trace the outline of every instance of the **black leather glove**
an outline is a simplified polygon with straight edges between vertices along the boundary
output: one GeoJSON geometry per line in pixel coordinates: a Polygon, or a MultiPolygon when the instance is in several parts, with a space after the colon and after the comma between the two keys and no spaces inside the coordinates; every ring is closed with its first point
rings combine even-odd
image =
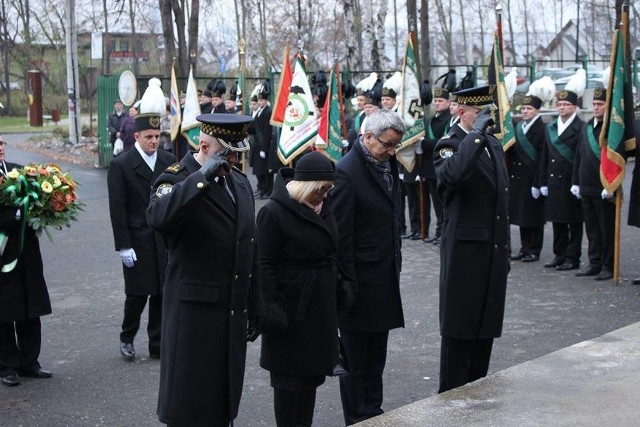
{"type": "Polygon", "coordinates": [[[354,282],[342,279],[339,279],[337,285],[337,305],[338,313],[349,312],[352,310],[356,302],[356,286],[354,282]]]}
{"type": "Polygon", "coordinates": [[[250,316],[248,321],[247,334],[247,341],[254,342],[259,336],[262,332],[264,323],[264,319],[262,316],[256,317],[250,316]]]}
{"type": "Polygon", "coordinates": [[[288,326],[288,322],[287,315],[282,305],[275,301],[271,301],[265,303],[264,331],[270,333],[276,333],[284,331],[288,326]]]}
{"type": "Polygon", "coordinates": [[[208,181],[212,181],[218,175],[221,168],[225,170],[227,173],[231,171],[228,163],[226,159],[221,152],[216,152],[213,156],[206,160],[200,169],[200,170],[208,181]]]}
{"type": "Polygon", "coordinates": [[[489,127],[495,125],[495,121],[491,115],[491,108],[492,107],[488,106],[481,110],[478,114],[474,123],[472,130],[474,132],[485,133],[489,127]]]}

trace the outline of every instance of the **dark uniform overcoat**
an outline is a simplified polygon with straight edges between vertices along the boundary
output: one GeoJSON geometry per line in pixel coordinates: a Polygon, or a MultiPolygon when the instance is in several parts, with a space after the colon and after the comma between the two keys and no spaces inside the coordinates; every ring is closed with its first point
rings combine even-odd
{"type": "Polygon", "coordinates": [[[248,316],[262,316],[261,298],[257,270],[257,261],[254,257],[256,232],[254,200],[249,180],[235,168],[226,178],[235,196],[235,205],[224,188],[206,180],[193,153],[189,153],[179,163],[168,168],[156,181],[147,213],[149,224],[167,240],[168,261],[163,301],[161,363],[158,414],[161,422],[182,426],[225,426],[237,416],[243,383],[246,351],[246,333],[248,316]]]}
{"type": "MultiPolygon", "coordinates": [[[[0,272],[0,322],[11,322],[35,318],[52,313],[49,295],[43,273],[43,266],[38,237],[32,228],[27,225],[25,235],[24,244],[21,255],[19,250],[20,240],[20,221],[16,219],[17,208],[13,207],[0,205],[0,231],[6,235],[6,245],[0,257],[0,268],[18,258],[18,262],[11,272],[0,272]]],[[[6,169],[9,173],[13,168],[20,168],[20,165],[6,162],[6,169]]]]}
{"type": "Polygon", "coordinates": [[[501,336],[503,320],[510,250],[509,242],[508,203],[508,177],[502,147],[495,137],[474,132],[468,134],[457,124],[437,143],[434,153],[438,193],[444,206],[441,248],[440,288],[440,327],[442,336],[460,339],[489,339],[501,336]]]}
{"type": "Polygon", "coordinates": [[[419,174],[422,178],[430,180],[436,180],[435,169],[433,163],[433,151],[438,140],[445,135],[446,135],[449,130],[451,115],[448,109],[438,115],[434,115],[424,119],[425,125],[425,136],[421,142],[421,147],[423,151],[419,170],[419,174]]]}
{"type": "Polygon", "coordinates": [[[600,178],[600,155],[599,138],[602,127],[602,119],[598,123],[594,129],[592,119],[583,127],[580,137],[575,156],[572,180],[572,184],[579,186],[581,196],[587,196],[600,198],[603,188],[600,178]],[[593,150],[597,148],[597,153],[593,150]]]}
{"type": "Polygon", "coordinates": [[[108,186],[110,215],[116,251],[132,247],[136,254],[137,260],[132,268],[123,266],[126,295],[161,295],[166,265],[166,249],[161,236],[148,225],[146,215],[152,184],[163,171],[174,162],[174,156],[166,151],[158,150],[155,166],[153,172],[149,167],[135,147],[115,158],[110,163],[107,180],[108,186]]]}
{"type": "Polygon", "coordinates": [[[356,141],[350,151],[336,165],[335,188],[333,192],[334,210],[339,229],[339,258],[348,276],[354,278],[359,290],[355,311],[340,314],[338,326],[342,329],[355,332],[382,332],[404,326],[404,321],[399,283],[401,267],[400,228],[400,185],[395,157],[390,158],[393,186],[391,192],[381,176],[366,159],[360,142],[356,141]]]}
{"type": "Polygon", "coordinates": [[[634,152],[629,153],[630,155],[635,156],[635,162],[632,177],[631,188],[629,198],[629,202],[628,225],[640,227],[640,151],[640,121],[636,121],[634,124],[634,130],[636,141],[636,147],[634,152]]]}
{"type": "Polygon", "coordinates": [[[272,146],[272,127],[270,123],[271,113],[271,108],[267,104],[258,115],[256,115],[248,131],[254,135],[254,141],[255,145],[249,154],[252,156],[253,174],[256,175],[267,175],[269,172],[269,158],[272,146]],[[265,152],[265,158],[260,157],[260,151],[265,152]]]}
{"type": "Polygon", "coordinates": [[[541,196],[536,199],[532,198],[531,188],[539,185],[540,162],[543,148],[546,144],[546,125],[543,121],[541,116],[538,116],[528,129],[526,134],[522,131],[523,121],[514,126],[516,133],[516,143],[506,151],[507,165],[509,176],[509,209],[510,223],[523,227],[538,227],[545,224],[544,213],[545,196],[541,196]]]}
{"type": "Polygon", "coordinates": [[[276,176],[271,200],[259,211],[257,219],[261,280],[265,305],[278,304],[286,315],[288,325],[285,330],[269,332],[269,310],[266,310],[265,331],[262,335],[262,341],[260,365],[273,373],[283,375],[325,376],[330,374],[337,361],[337,348],[336,272],[333,259],[337,256],[338,238],[338,228],[332,211],[330,198],[326,198],[319,216],[309,207],[292,199],[285,186],[285,180],[293,179],[293,169],[285,168],[276,176]]]}
{"type": "Polygon", "coordinates": [[[577,115],[567,129],[558,137],[557,117],[547,125],[547,142],[543,147],[541,159],[540,186],[548,186],[548,196],[545,202],[545,219],[552,222],[565,223],[581,223],[583,219],[581,202],[570,192],[575,154],[580,138],[580,134],[584,123],[577,115]]]}

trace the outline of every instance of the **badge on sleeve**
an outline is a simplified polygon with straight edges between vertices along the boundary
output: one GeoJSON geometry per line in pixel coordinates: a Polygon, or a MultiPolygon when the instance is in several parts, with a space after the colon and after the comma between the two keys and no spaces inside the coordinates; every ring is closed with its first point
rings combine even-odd
{"type": "Polygon", "coordinates": [[[168,194],[172,192],[173,185],[168,183],[163,183],[158,187],[156,191],[156,195],[157,197],[161,197],[168,194]]]}
{"type": "Polygon", "coordinates": [[[442,159],[446,159],[452,156],[454,153],[453,149],[449,147],[446,147],[439,150],[439,154],[442,159]]]}

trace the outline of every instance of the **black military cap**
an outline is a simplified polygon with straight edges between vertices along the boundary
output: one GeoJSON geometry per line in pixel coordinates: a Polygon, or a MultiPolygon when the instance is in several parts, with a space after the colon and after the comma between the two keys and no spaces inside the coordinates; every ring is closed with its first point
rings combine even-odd
{"type": "Polygon", "coordinates": [[[160,115],[156,113],[146,113],[142,114],[138,114],[135,118],[136,129],[138,132],[151,129],[154,130],[160,130],[160,115]]]}
{"type": "Polygon", "coordinates": [[[532,95],[526,95],[523,99],[522,104],[523,106],[527,105],[532,107],[535,109],[540,109],[542,105],[542,101],[539,97],[532,95]]]}
{"type": "Polygon", "coordinates": [[[222,146],[236,152],[243,152],[249,150],[249,145],[245,139],[248,134],[248,130],[250,125],[253,120],[250,116],[234,114],[214,113],[198,115],[196,119],[203,124],[201,126],[201,131],[207,134],[217,138],[222,146]]]}
{"type": "Polygon", "coordinates": [[[441,87],[435,87],[433,90],[433,98],[436,98],[449,99],[449,90],[445,88],[441,87]]]}
{"type": "Polygon", "coordinates": [[[479,87],[466,89],[455,92],[453,95],[456,95],[456,102],[460,105],[464,105],[478,107],[488,105],[493,103],[493,95],[495,91],[495,85],[488,85],[479,87]]]}
{"type": "Polygon", "coordinates": [[[606,102],[606,89],[604,88],[595,88],[594,91],[593,100],[596,101],[602,101],[606,102]]]}

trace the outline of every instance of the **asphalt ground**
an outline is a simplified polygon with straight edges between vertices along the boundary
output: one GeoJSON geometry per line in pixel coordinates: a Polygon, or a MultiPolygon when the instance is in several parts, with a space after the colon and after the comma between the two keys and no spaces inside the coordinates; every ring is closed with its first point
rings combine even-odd
{"type": "MultiPolygon", "coordinates": [[[[108,210],[106,170],[57,161],[82,184],[78,192],[86,207],[78,222],[68,229],[54,233],[53,243],[41,237],[45,273],[53,307],[53,314],[42,318],[43,332],[41,364],[54,372],[53,378],[41,380],[25,378],[18,387],[0,387],[0,427],[79,426],[157,426],[156,409],[160,361],[147,359],[146,319],[135,342],[138,356],[133,364],[120,359],[118,345],[124,298],[121,261],[114,249],[108,210]]],[[[622,225],[621,283],[574,277],[574,272],[560,272],[543,268],[542,263],[552,258],[550,225],[545,228],[545,245],[540,263],[513,262],[509,279],[503,337],[495,341],[490,372],[496,372],[579,342],[596,337],[640,320],[640,287],[631,285],[629,280],[640,275],[640,230],[622,225]]],[[[384,410],[390,410],[435,394],[438,386],[439,359],[438,298],[439,249],[431,244],[404,240],[403,245],[403,267],[401,282],[406,327],[391,332],[384,379],[385,391],[384,410]]],[[[275,426],[268,372],[259,367],[260,340],[249,344],[243,396],[235,426],[275,426]]],[[[329,378],[318,390],[314,426],[343,426],[338,383],[336,378],[329,378]]],[[[7,159],[18,163],[52,161],[47,156],[18,149],[15,144],[26,137],[5,134],[7,159]]],[[[512,245],[519,249],[518,229],[512,227],[512,245]]],[[[587,259],[584,238],[582,267],[587,259]]],[[[627,188],[633,163],[628,164],[627,188]]],[[[626,201],[622,217],[626,224],[626,201]]],[[[258,201],[258,208],[266,202],[258,201]]]]}

